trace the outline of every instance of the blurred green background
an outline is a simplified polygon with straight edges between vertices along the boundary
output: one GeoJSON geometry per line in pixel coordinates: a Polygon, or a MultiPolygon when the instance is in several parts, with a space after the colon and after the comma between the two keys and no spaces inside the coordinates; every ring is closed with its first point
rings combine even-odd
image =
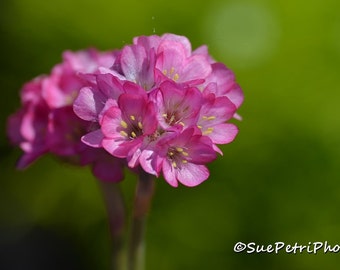
{"type": "MultiPolygon", "coordinates": [[[[144,1],[74,0],[45,1],[33,0],[2,0],[0,4],[1,68],[0,76],[1,90],[1,142],[0,231],[0,264],[3,269],[109,269],[109,242],[104,205],[96,181],[88,169],[80,169],[65,165],[48,156],[41,159],[24,172],[17,172],[14,165],[21,152],[9,145],[5,135],[5,119],[19,107],[19,90],[23,83],[42,73],[48,73],[53,65],[61,61],[61,53],[66,49],[77,50],[93,46],[103,50],[118,48],[130,43],[134,36],[170,32],[188,36],[194,48],[207,43],[211,55],[234,70],[245,95],[245,102],[240,111],[244,121],[238,123],[241,132],[233,143],[222,148],[225,154],[210,165],[211,175],[208,181],[195,188],[172,188],[161,179],[157,180],[157,188],[148,222],[146,264],[146,270],[199,269],[332,269],[340,263],[339,253],[297,254],[255,254],[235,253],[232,248],[237,241],[252,242],[266,245],[281,241],[293,245],[297,242],[303,245],[316,241],[328,241],[331,245],[340,244],[340,138],[340,87],[340,2],[335,0],[309,1],[281,0],[204,1],[200,0],[144,1]],[[62,261],[69,267],[58,267],[62,261]],[[27,266],[19,268],[18,261],[27,266]]],[[[122,185],[127,197],[127,203],[131,204],[135,178],[130,174],[122,185]]]]}

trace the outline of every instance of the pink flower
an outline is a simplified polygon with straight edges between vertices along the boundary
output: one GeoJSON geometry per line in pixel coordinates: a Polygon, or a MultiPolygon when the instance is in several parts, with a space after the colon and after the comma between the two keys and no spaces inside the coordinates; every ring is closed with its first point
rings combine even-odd
{"type": "Polygon", "coordinates": [[[74,114],[71,106],[66,106],[54,109],[49,112],[49,119],[47,129],[47,145],[50,152],[58,156],[73,156],[78,154],[84,147],[83,143],[80,140],[81,136],[86,132],[88,127],[88,123],[80,119],[74,114]]]}
{"type": "Polygon", "coordinates": [[[235,105],[237,110],[241,106],[244,98],[243,93],[239,85],[235,82],[235,77],[232,71],[225,66],[224,64],[220,63],[211,63],[212,71],[206,79],[204,83],[201,87],[204,88],[203,93],[207,95],[207,94],[212,93],[218,97],[223,96],[227,97],[235,105]]]}
{"type": "Polygon", "coordinates": [[[74,111],[78,117],[84,120],[94,122],[99,122],[101,114],[108,100],[116,100],[121,94],[125,92],[123,86],[123,82],[119,80],[111,74],[99,74],[94,76],[94,82],[87,85],[81,88],[78,95],[74,101],[73,106],[74,111]]]}
{"type": "Polygon", "coordinates": [[[150,90],[155,84],[154,74],[155,62],[155,57],[156,57],[154,49],[146,50],[143,46],[135,45],[130,45],[132,46],[127,46],[123,48],[120,58],[122,72],[127,80],[134,82],[141,86],[146,90],[150,90]]]}
{"type": "Polygon", "coordinates": [[[153,102],[147,100],[147,95],[135,95],[126,93],[119,97],[117,106],[112,106],[105,114],[102,119],[101,128],[104,138],[102,142],[103,147],[110,153],[116,157],[125,158],[129,156],[133,156],[133,152],[138,148],[140,148],[143,143],[145,136],[151,135],[156,131],[157,125],[157,121],[153,102]]]}
{"type": "Polygon", "coordinates": [[[199,113],[202,102],[202,95],[200,91],[196,88],[192,87],[183,87],[174,83],[171,81],[164,81],[160,86],[155,93],[155,101],[158,111],[158,118],[160,125],[163,129],[166,129],[173,126],[177,126],[181,128],[190,126],[194,126],[197,122],[198,113],[199,113]]]}
{"type": "MultiPolygon", "coordinates": [[[[232,142],[236,136],[238,132],[236,125],[226,122],[232,118],[236,111],[236,107],[226,96],[217,97],[213,94],[209,94],[205,96],[201,106],[199,118],[197,122],[197,126],[201,131],[203,135],[207,136],[211,139],[214,144],[225,144],[232,142]]],[[[222,152],[214,145],[215,150],[222,154],[222,152]]]]}
{"type": "Polygon", "coordinates": [[[177,187],[179,182],[187,186],[195,186],[201,183],[209,177],[209,172],[204,164],[213,161],[216,157],[215,151],[213,150],[211,142],[207,137],[197,134],[196,133],[194,128],[189,128],[181,133],[164,139],[159,143],[162,169],[165,180],[171,185],[177,187]]]}
{"type": "Polygon", "coordinates": [[[17,166],[20,170],[26,167],[48,151],[47,140],[47,127],[49,119],[48,118],[48,108],[46,104],[39,104],[35,106],[31,106],[27,105],[14,114],[9,117],[7,124],[8,135],[10,140],[13,144],[19,145],[24,152],[23,156],[18,160],[17,166]]]}
{"type": "Polygon", "coordinates": [[[42,95],[51,108],[56,108],[71,105],[78,94],[80,88],[84,85],[84,80],[79,76],[79,73],[92,73],[96,72],[100,66],[105,65],[108,67],[112,66],[115,59],[114,53],[100,53],[93,49],[92,50],[80,51],[75,53],[68,51],[64,52],[63,57],[63,62],[55,66],[52,70],[51,74],[48,79],[44,81],[44,85],[42,91],[42,95]]]}
{"type": "Polygon", "coordinates": [[[204,81],[204,80],[211,72],[211,65],[204,56],[200,55],[191,55],[187,48],[183,46],[183,44],[173,41],[163,41],[159,46],[157,52],[156,68],[158,72],[157,73],[161,80],[165,80],[167,78],[179,83],[185,83],[193,85],[204,81]]]}
{"type": "Polygon", "coordinates": [[[45,102],[42,93],[42,89],[45,79],[46,81],[47,76],[43,75],[45,76],[40,76],[35,78],[29,82],[25,83],[21,90],[20,96],[21,98],[21,102],[23,106],[27,106],[28,105],[33,106],[37,104],[43,103],[45,102]]]}
{"type": "MultiPolygon", "coordinates": [[[[75,53],[67,52],[64,53],[64,61],[53,68],[51,75],[47,76],[41,76],[24,85],[21,94],[21,99],[23,107],[17,112],[9,117],[7,125],[8,135],[12,143],[20,146],[24,153],[16,166],[21,169],[25,168],[45,153],[51,153],[59,157],[64,160],[80,165],[93,164],[93,171],[100,178],[109,179],[112,181],[118,181],[122,179],[122,173],[117,173],[117,169],[112,167],[115,174],[109,177],[103,171],[108,171],[108,167],[103,164],[114,163],[116,159],[110,156],[102,149],[97,150],[89,147],[81,142],[81,138],[91,127],[91,123],[81,119],[74,114],[72,106],[75,98],[81,88],[87,83],[79,74],[79,72],[97,72],[100,64],[111,66],[114,61],[113,53],[100,53],[94,50],[88,50],[75,53]],[[91,160],[82,156],[91,155],[91,151],[93,156],[91,160]]],[[[121,161],[119,167],[121,172],[121,161]]]]}

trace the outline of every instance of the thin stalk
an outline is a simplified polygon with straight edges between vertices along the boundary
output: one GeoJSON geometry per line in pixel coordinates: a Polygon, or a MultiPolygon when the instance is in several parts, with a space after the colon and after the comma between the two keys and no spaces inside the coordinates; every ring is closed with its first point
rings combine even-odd
{"type": "Polygon", "coordinates": [[[139,176],[137,184],[134,205],[131,227],[129,244],[128,253],[128,270],[144,270],[145,248],[145,232],[147,215],[150,209],[152,199],[154,191],[154,180],[152,175],[148,174],[141,170],[139,176]]]}
{"type": "Polygon", "coordinates": [[[99,181],[106,207],[108,217],[110,234],[111,238],[112,248],[112,255],[111,270],[125,270],[124,252],[124,240],[125,218],[125,207],[119,184],[110,182],[99,181]]]}

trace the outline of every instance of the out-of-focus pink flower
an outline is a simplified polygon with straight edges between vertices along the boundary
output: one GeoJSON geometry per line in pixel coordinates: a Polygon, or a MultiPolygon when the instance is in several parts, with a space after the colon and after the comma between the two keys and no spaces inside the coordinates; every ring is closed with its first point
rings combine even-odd
{"type": "Polygon", "coordinates": [[[93,172],[99,178],[105,180],[118,181],[122,179],[122,172],[121,160],[117,163],[117,159],[110,156],[102,149],[97,150],[89,147],[81,142],[81,137],[88,132],[91,127],[91,123],[81,119],[73,112],[73,103],[75,98],[78,94],[81,87],[85,86],[87,83],[79,74],[82,72],[86,72],[96,73],[101,65],[107,65],[104,67],[109,67],[114,63],[115,58],[113,53],[100,53],[93,49],[86,51],[82,51],[74,53],[68,51],[63,54],[64,61],[53,68],[50,75],[40,76],[24,85],[21,94],[22,108],[17,112],[9,117],[7,125],[8,135],[12,143],[20,146],[24,153],[18,162],[17,167],[22,169],[28,166],[43,154],[50,153],[70,162],[81,165],[93,164],[93,172]],[[117,173],[118,169],[111,166],[113,163],[119,164],[120,173],[117,173]],[[110,164],[112,176],[108,176],[109,166],[105,164],[110,164]],[[83,158],[86,156],[92,156],[92,158],[83,158]]]}
{"type": "Polygon", "coordinates": [[[115,60],[115,53],[100,53],[93,49],[85,51],[80,51],[75,53],[68,51],[64,52],[63,57],[63,62],[54,67],[49,77],[44,82],[42,93],[45,100],[51,108],[55,108],[72,105],[75,98],[78,94],[80,88],[84,85],[84,81],[78,73],[93,73],[98,72],[98,68],[103,66],[106,67],[111,67],[115,60]]]}
{"type": "Polygon", "coordinates": [[[20,146],[24,153],[18,162],[17,166],[19,169],[23,169],[33,162],[42,155],[48,151],[47,132],[47,128],[49,120],[48,117],[48,108],[46,104],[39,104],[32,106],[26,105],[20,110],[8,118],[7,126],[8,134],[11,142],[20,146]]]}
{"type": "Polygon", "coordinates": [[[23,148],[24,154],[19,164],[21,168],[26,166],[45,153],[51,153],[81,165],[92,164],[94,174],[99,178],[106,181],[117,181],[122,179],[122,168],[126,165],[133,170],[141,168],[148,173],[157,176],[163,175],[166,181],[174,187],[181,183],[187,186],[195,186],[207,179],[210,173],[205,165],[215,159],[217,153],[223,154],[217,145],[231,143],[238,133],[237,125],[227,122],[233,118],[240,119],[237,110],[243,102],[243,92],[236,82],[233,72],[223,64],[215,61],[208,52],[208,48],[204,45],[193,51],[187,37],[171,34],[142,36],[133,39],[133,44],[125,46],[120,50],[104,53],[95,50],[81,51],[76,53],[68,52],[63,53],[63,62],[54,67],[50,75],[40,77],[26,84],[22,91],[22,109],[10,117],[8,123],[8,133],[11,141],[23,148]]]}

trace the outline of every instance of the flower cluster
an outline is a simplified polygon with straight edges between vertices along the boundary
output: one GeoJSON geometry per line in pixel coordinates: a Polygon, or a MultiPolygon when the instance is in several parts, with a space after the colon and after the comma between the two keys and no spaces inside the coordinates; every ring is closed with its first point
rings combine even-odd
{"type": "Polygon", "coordinates": [[[235,125],[226,121],[240,117],[235,113],[243,101],[243,94],[232,72],[223,64],[213,60],[204,46],[192,51],[190,41],[185,37],[166,33],[163,36],[143,36],[135,38],[132,45],[127,45],[120,50],[102,53],[93,50],[74,53],[68,52],[64,54],[64,62],[53,69],[51,75],[40,77],[25,85],[22,92],[22,100],[23,108],[9,119],[9,135],[14,144],[19,144],[25,153],[19,162],[19,167],[26,166],[42,154],[48,152],[61,156],[74,159],[81,165],[93,164],[94,173],[99,179],[117,181],[122,179],[122,168],[125,164],[131,169],[142,168],[145,172],[157,176],[162,174],[167,182],[174,187],[181,183],[187,186],[195,186],[208,178],[209,172],[205,165],[216,158],[216,153],[222,153],[218,145],[232,142],[239,131],[235,125]]]}

